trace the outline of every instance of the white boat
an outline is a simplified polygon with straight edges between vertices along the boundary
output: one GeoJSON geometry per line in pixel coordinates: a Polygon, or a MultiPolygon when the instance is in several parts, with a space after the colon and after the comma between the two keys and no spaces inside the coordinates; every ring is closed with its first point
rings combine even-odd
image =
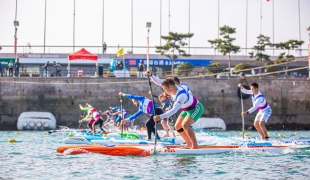
{"type": "Polygon", "coordinates": [[[56,120],[53,114],[49,112],[25,112],[21,113],[18,119],[17,125],[17,129],[20,130],[48,130],[55,129],[56,127],[56,120]]]}
{"type": "Polygon", "coordinates": [[[195,127],[200,129],[215,130],[226,130],[226,125],[223,119],[219,118],[210,118],[202,117],[198,119],[192,126],[196,126],[195,127]]]}

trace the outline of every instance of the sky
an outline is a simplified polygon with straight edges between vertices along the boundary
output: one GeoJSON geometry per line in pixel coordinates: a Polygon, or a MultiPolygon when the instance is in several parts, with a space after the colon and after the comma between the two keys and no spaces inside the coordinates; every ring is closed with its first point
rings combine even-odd
{"type": "MultiPolygon", "coordinates": [[[[262,2],[262,34],[271,37],[271,41],[280,42],[294,39],[306,41],[301,48],[306,49],[309,39],[306,28],[310,26],[310,0],[272,0],[268,2],[264,0],[90,0],[17,0],[17,18],[19,25],[17,32],[18,46],[18,53],[24,53],[29,52],[29,48],[25,47],[30,41],[32,53],[44,53],[43,45],[46,45],[45,53],[70,53],[84,47],[92,53],[102,53],[101,42],[106,42],[108,46],[107,53],[115,53],[118,46],[124,47],[125,52],[130,51],[133,44],[133,54],[146,54],[147,39],[148,35],[146,26],[146,22],[153,22],[149,33],[150,53],[154,53],[155,47],[166,42],[160,39],[160,35],[167,35],[169,31],[184,33],[195,33],[190,42],[191,49],[184,48],[193,55],[211,55],[215,53],[208,41],[218,38],[218,21],[220,26],[226,25],[236,28],[237,33],[232,36],[236,38],[235,45],[250,48],[254,46],[260,33],[260,6],[262,2]],[[248,2],[248,14],[246,17],[246,2],[248,2]],[[272,13],[274,3],[274,24],[272,13]],[[45,1],[46,3],[46,21],[45,18],[45,1]],[[74,1],[75,3],[75,16],[74,15],[74,1]],[[299,11],[300,13],[300,27],[299,24],[299,11]],[[58,46],[71,46],[69,47],[56,47],[58,46]],[[78,47],[73,48],[73,44],[78,47]],[[75,26],[73,24],[75,17],[75,26]],[[131,6],[133,11],[131,14],[131,6]]],[[[14,24],[16,9],[16,0],[0,0],[0,44],[3,48],[0,53],[14,53],[14,24]]],[[[238,55],[245,55],[251,50],[241,50],[238,55]]],[[[307,54],[305,49],[302,54],[307,54]]],[[[274,51],[268,51],[272,55],[274,51]]],[[[281,51],[275,51],[276,54],[281,51]]]]}

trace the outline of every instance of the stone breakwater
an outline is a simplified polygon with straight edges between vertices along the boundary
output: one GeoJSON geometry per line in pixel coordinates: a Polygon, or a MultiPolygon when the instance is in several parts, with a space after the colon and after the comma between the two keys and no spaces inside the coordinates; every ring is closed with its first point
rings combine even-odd
{"type": "MultiPolygon", "coordinates": [[[[81,115],[85,115],[85,112],[81,111],[78,105],[88,102],[99,110],[106,110],[113,106],[120,106],[120,101],[119,92],[150,97],[147,79],[128,78],[40,78],[0,78],[0,130],[16,130],[17,119],[22,112],[33,111],[50,112],[56,117],[57,125],[67,125],[74,128],[78,127],[78,121],[81,115]]],[[[306,130],[310,129],[310,82],[304,79],[266,79],[250,78],[243,80],[236,78],[226,79],[190,78],[187,79],[180,77],[181,81],[189,85],[194,95],[205,106],[204,117],[217,117],[221,118],[225,121],[228,130],[240,130],[242,125],[241,110],[241,102],[238,96],[238,91],[237,84],[241,82],[249,87],[251,83],[255,82],[259,84],[259,89],[265,96],[273,111],[272,115],[268,121],[267,128],[281,130],[306,130]]],[[[134,114],[138,110],[129,99],[123,98],[123,106],[130,114],[134,114]]],[[[245,117],[245,127],[248,128],[252,126],[256,112],[245,117]]],[[[142,126],[148,117],[145,115],[138,118],[134,121],[134,125],[142,126]]],[[[243,100],[245,111],[252,106],[250,97],[243,100]]],[[[153,92],[158,96],[162,91],[159,86],[152,83],[153,92]]]]}

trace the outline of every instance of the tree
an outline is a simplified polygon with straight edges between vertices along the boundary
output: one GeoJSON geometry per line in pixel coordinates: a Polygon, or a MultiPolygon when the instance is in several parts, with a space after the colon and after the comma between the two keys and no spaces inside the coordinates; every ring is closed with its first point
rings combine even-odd
{"type": "Polygon", "coordinates": [[[187,76],[189,75],[189,71],[190,72],[194,69],[194,65],[193,65],[189,63],[183,63],[177,66],[178,75],[182,75],[185,74],[183,75],[187,76]]]}
{"type": "Polygon", "coordinates": [[[264,72],[268,73],[269,72],[274,72],[278,70],[278,67],[274,66],[270,66],[269,68],[269,65],[273,65],[276,64],[272,61],[266,61],[264,65],[267,67],[264,69],[264,72]]]}
{"type": "Polygon", "coordinates": [[[265,47],[268,46],[272,47],[273,46],[271,42],[270,41],[270,37],[260,34],[257,38],[258,39],[257,44],[252,49],[255,51],[248,53],[250,54],[250,58],[256,58],[254,59],[261,62],[263,66],[263,61],[269,61],[270,56],[266,54],[263,54],[264,50],[265,52],[265,47]]]}
{"type": "Polygon", "coordinates": [[[172,70],[172,74],[174,74],[174,60],[178,58],[178,53],[180,56],[187,57],[191,55],[189,54],[187,54],[181,47],[188,45],[184,40],[185,40],[188,38],[192,38],[194,34],[192,33],[188,33],[186,34],[170,32],[168,36],[162,36],[160,37],[168,42],[165,45],[161,46],[154,46],[156,47],[156,51],[155,52],[159,53],[164,56],[171,60],[172,70]]]}
{"type": "Polygon", "coordinates": [[[223,72],[225,71],[225,67],[222,65],[218,63],[213,63],[209,65],[208,68],[207,67],[209,73],[212,74],[216,73],[223,72]]]}
{"type": "MultiPolygon", "coordinates": [[[[288,40],[287,42],[283,42],[277,43],[275,44],[276,48],[280,49],[284,49],[287,50],[287,55],[285,56],[284,57],[285,53],[281,53],[278,57],[276,61],[279,63],[279,62],[289,62],[293,60],[295,59],[294,55],[290,55],[289,52],[289,51],[299,47],[300,46],[304,43],[304,41],[294,40],[288,40]]],[[[289,63],[286,64],[286,65],[286,71],[288,68],[289,63]]],[[[286,77],[287,75],[287,70],[286,72],[286,77]]]]}
{"type": "Polygon", "coordinates": [[[296,40],[288,40],[287,42],[283,42],[277,43],[275,44],[276,48],[280,49],[284,49],[287,50],[287,54],[289,55],[290,54],[289,51],[290,50],[296,49],[297,48],[303,44],[305,42],[301,40],[302,41],[296,40]]]}
{"type": "Polygon", "coordinates": [[[234,68],[234,72],[236,73],[239,73],[241,70],[243,73],[249,73],[250,75],[251,71],[252,70],[246,71],[242,71],[242,70],[246,69],[250,69],[253,67],[249,64],[245,63],[241,63],[237,64],[234,68]]]}
{"type": "MultiPolygon", "coordinates": [[[[231,68],[231,56],[230,58],[231,53],[236,53],[239,51],[240,47],[240,46],[233,45],[232,42],[236,39],[229,36],[237,32],[236,31],[235,28],[231,28],[231,27],[224,25],[226,26],[220,27],[220,35],[222,36],[222,40],[221,38],[213,40],[209,40],[210,44],[211,42],[212,47],[214,47],[220,51],[224,56],[228,54],[229,56],[228,67],[230,71],[231,68]]],[[[229,75],[230,77],[230,74],[229,75]]]]}

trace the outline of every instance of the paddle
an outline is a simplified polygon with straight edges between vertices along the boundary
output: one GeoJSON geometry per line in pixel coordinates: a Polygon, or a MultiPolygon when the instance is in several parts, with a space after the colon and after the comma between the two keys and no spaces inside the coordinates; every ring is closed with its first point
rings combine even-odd
{"type": "MultiPolygon", "coordinates": [[[[151,77],[147,76],[148,77],[148,81],[150,90],[151,93],[150,93],[153,105],[153,118],[155,115],[155,104],[153,96],[152,88],[150,80],[150,78],[151,77]]],[[[154,154],[156,151],[157,137],[157,122],[155,122],[155,135],[154,150],[154,154]]]]}
{"type": "MultiPolygon", "coordinates": [[[[122,101],[122,96],[120,96],[121,109],[122,119],[123,119],[124,119],[123,114],[122,101]]],[[[121,121],[122,126],[121,133],[121,137],[123,137],[124,121],[122,120],[121,121]]]]}
{"type": "MultiPolygon", "coordinates": [[[[244,110],[243,103],[242,92],[240,88],[240,93],[241,103],[242,113],[244,110]]],[[[242,116],[242,134],[244,140],[244,116],[242,116]]]]}

